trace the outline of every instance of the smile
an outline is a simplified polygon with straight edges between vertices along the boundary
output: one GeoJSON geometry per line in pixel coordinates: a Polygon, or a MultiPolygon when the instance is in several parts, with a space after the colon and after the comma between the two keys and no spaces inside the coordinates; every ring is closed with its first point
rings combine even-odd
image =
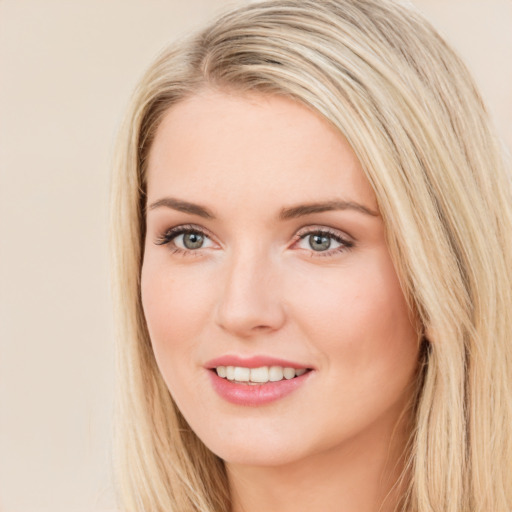
{"type": "Polygon", "coordinates": [[[214,390],[223,400],[239,406],[263,406],[279,400],[293,393],[294,394],[308,382],[311,376],[316,372],[308,368],[296,368],[289,366],[260,366],[252,368],[243,366],[217,365],[209,369],[210,381],[214,390]]]}
{"type": "Polygon", "coordinates": [[[304,374],[309,370],[303,368],[299,368],[276,366],[263,366],[256,368],[251,368],[239,366],[216,366],[215,370],[218,376],[229,381],[241,384],[256,385],[265,384],[269,382],[278,382],[284,380],[289,380],[304,374]]]}

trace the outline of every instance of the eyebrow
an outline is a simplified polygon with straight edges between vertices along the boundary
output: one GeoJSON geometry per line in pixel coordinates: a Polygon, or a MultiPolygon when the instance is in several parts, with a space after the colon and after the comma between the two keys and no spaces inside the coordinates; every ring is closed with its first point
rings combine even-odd
{"type": "Polygon", "coordinates": [[[353,201],[335,200],[331,201],[305,204],[282,209],[279,216],[280,220],[286,220],[321,212],[341,210],[353,210],[368,215],[378,217],[379,213],[363,205],[353,201]]]}
{"type": "Polygon", "coordinates": [[[148,206],[148,210],[152,210],[161,207],[167,207],[178,211],[195,215],[208,219],[216,219],[212,212],[205,207],[196,204],[170,197],[166,197],[155,202],[148,206]]]}
{"type": "MultiPolygon", "coordinates": [[[[371,216],[378,217],[379,213],[359,203],[353,201],[333,200],[332,201],[309,203],[281,209],[279,216],[279,220],[287,220],[317,213],[340,210],[351,210],[371,216]]],[[[206,207],[175,198],[165,197],[149,205],[148,210],[153,210],[160,207],[167,207],[178,211],[195,215],[208,219],[216,219],[215,215],[206,207]]]]}

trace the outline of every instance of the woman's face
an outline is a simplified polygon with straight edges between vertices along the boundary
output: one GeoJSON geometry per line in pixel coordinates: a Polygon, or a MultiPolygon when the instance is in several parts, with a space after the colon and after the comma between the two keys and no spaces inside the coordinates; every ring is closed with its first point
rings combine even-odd
{"type": "Polygon", "coordinates": [[[240,96],[206,90],[169,109],[159,127],[149,155],[147,191],[147,232],[142,273],[142,301],[156,360],[170,392],[186,420],[206,446],[228,462],[259,465],[286,464],[331,450],[344,450],[359,439],[367,442],[391,432],[409,396],[418,358],[417,329],[398,282],[385,240],[385,230],[373,191],[347,141],[324,120],[300,104],[280,97],[259,95],[240,96]]]}

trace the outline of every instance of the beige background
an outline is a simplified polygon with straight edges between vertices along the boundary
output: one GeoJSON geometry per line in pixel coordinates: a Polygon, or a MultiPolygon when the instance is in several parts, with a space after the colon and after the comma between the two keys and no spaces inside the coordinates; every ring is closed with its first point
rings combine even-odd
{"type": "MultiPolygon", "coordinates": [[[[112,393],[112,332],[108,280],[107,247],[108,171],[114,137],[128,97],[138,77],[158,50],[177,35],[193,28],[229,3],[223,0],[0,0],[0,433],[0,509],[4,512],[103,512],[114,509],[111,490],[109,445],[112,393]]],[[[416,0],[417,4],[463,55],[473,71],[508,146],[512,147],[512,0],[416,0]]]]}

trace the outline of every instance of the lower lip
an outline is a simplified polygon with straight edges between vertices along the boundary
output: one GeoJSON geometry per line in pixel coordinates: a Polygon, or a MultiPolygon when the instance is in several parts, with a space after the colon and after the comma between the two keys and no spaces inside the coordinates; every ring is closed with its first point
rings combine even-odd
{"type": "Polygon", "coordinates": [[[284,379],[280,381],[253,385],[236,383],[220,377],[213,371],[209,370],[211,380],[214,390],[225,400],[233,404],[247,406],[258,406],[267,404],[278,400],[290,394],[296,390],[306,382],[312,372],[311,370],[302,375],[289,380],[284,379]]]}

